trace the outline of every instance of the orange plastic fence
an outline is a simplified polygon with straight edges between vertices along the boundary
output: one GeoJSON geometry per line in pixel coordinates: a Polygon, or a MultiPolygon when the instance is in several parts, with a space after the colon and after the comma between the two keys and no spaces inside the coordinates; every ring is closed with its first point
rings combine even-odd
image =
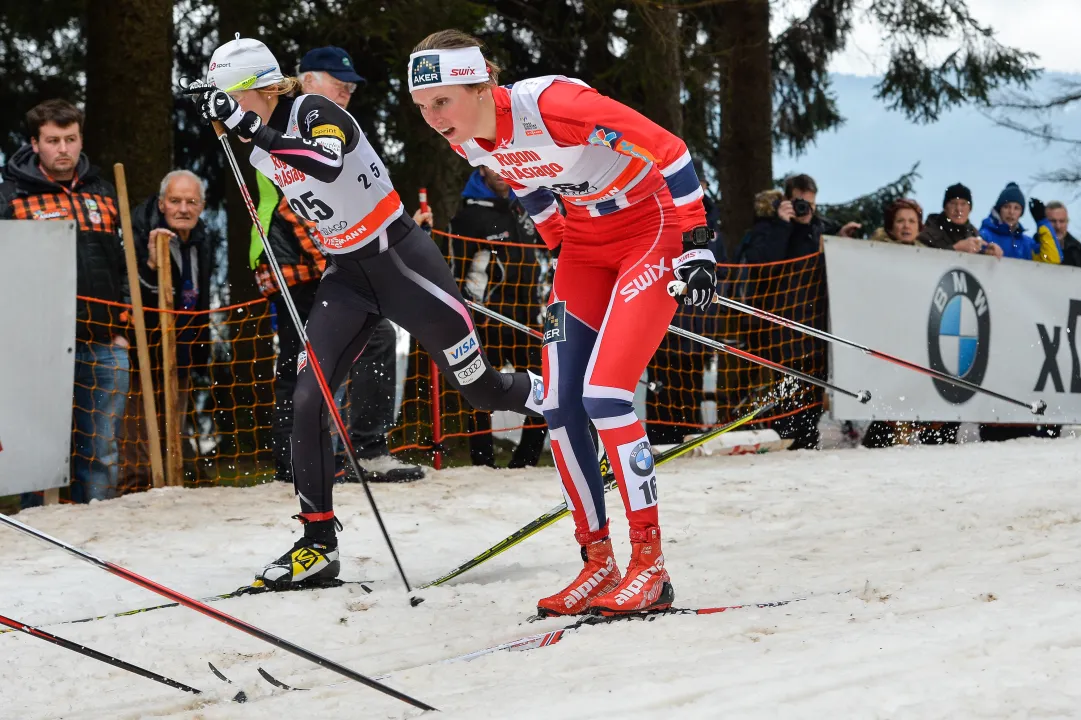
{"type": "MultiPolygon", "coordinates": [[[[761,402],[784,380],[779,374],[671,334],[663,341],[640,383],[638,396],[644,403],[648,433],[654,442],[679,442],[689,433],[734,419],[761,402]]],[[[464,296],[538,330],[556,264],[544,246],[475,239],[433,230],[464,296]]],[[[719,291],[746,303],[818,327],[825,328],[826,304],[822,256],[818,254],[793,260],[761,265],[718,265],[719,291]]],[[[820,377],[825,377],[826,359],[823,342],[717,305],[709,314],[681,308],[672,320],[672,324],[820,377]]],[[[493,365],[540,371],[540,341],[484,316],[474,315],[479,336],[493,365]]],[[[490,432],[486,413],[473,412],[445,382],[442,386],[443,437],[448,439],[490,432]]],[[[780,407],[757,423],[768,423],[821,404],[821,392],[812,387],[788,383],[792,390],[780,407]]],[[[514,426],[494,430],[517,430],[514,426]]]]}
{"type": "MultiPolygon", "coordinates": [[[[175,320],[179,395],[176,405],[182,424],[182,481],[188,485],[248,483],[272,478],[273,384],[277,345],[270,306],[264,299],[207,312],[170,311],[175,320]]],[[[78,337],[108,351],[77,359],[73,432],[73,461],[110,475],[117,493],[146,489],[152,484],[140,383],[134,333],[128,321],[129,307],[80,297],[87,319],[79,320],[78,337]]],[[[724,423],[751,409],[785,380],[778,374],[670,334],[659,348],[639,387],[650,437],[655,442],[673,442],[703,427],[724,423]]],[[[544,246],[486,241],[433,232],[465,296],[539,330],[555,264],[544,246]]],[[[407,359],[399,421],[388,436],[392,452],[423,451],[428,459],[462,437],[482,445],[492,432],[521,428],[522,418],[506,418],[493,429],[488,413],[474,412],[450,386],[440,381],[439,418],[433,423],[430,357],[413,342],[407,359]]],[[[820,254],[789,261],[756,266],[718,265],[719,290],[743,302],[809,324],[824,328],[826,308],[823,263],[820,254]]],[[[708,314],[679,309],[673,324],[824,378],[825,352],[822,342],[718,306],[708,314]]],[[[493,366],[540,371],[540,344],[535,338],[478,315],[477,331],[493,366]]],[[[164,413],[160,321],[162,311],[145,307],[159,427],[164,413]]],[[[770,422],[821,404],[821,392],[799,385],[787,403],[759,422],[770,422]]],[[[532,432],[541,431],[544,423],[536,419],[532,432]]]]}

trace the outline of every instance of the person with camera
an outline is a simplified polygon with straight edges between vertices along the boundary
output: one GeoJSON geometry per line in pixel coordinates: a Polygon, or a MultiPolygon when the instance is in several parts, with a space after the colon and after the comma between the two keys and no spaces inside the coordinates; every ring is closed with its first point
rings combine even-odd
{"type": "MultiPolygon", "coordinates": [[[[825,285],[820,263],[811,256],[821,251],[823,234],[856,237],[862,226],[854,221],[842,226],[817,215],[817,185],[811,176],[801,174],[786,178],[783,192],[768,190],[756,195],[754,225],[744,238],[739,251],[739,263],[761,266],[748,270],[747,281],[743,289],[747,303],[814,327],[825,328],[825,285]],[[805,261],[775,265],[766,265],[805,257],[805,261]]],[[[752,325],[746,336],[749,349],[770,359],[815,374],[825,373],[825,349],[820,341],[784,328],[752,325]]],[[[793,440],[792,449],[817,449],[821,393],[812,390],[808,395],[794,398],[780,409],[783,417],[773,423],[773,428],[784,438],[793,440]]]]}
{"type": "Polygon", "coordinates": [[[820,251],[822,235],[838,235],[855,238],[862,226],[858,223],[852,222],[842,225],[817,215],[817,183],[808,175],[801,174],[788,177],[785,181],[783,195],[772,193],[760,194],[756,199],[756,221],[744,240],[740,252],[740,262],[752,264],[781,261],[813,254],[820,251]],[[767,194],[770,206],[761,208],[761,203],[767,194]]]}

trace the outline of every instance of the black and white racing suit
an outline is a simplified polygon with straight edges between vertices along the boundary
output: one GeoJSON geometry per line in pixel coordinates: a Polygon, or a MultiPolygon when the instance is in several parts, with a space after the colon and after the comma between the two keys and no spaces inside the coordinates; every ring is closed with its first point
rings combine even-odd
{"type": "MultiPolygon", "coordinates": [[[[511,410],[537,416],[543,391],[539,377],[525,372],[501,373],[488,364],[471,317],[448,266],[429,236],[406,214],[385,167],[351,114],[321,95],[302,95],[294,100],[282,99],[267,124],[255,131],[251,164],[279,186],[297,214],[316,224],[329,261],[305,327],[317,359],[331,388],[338,388],[382,316],[402,326],[426,349],[450,383],[477,409],[511,410]]],[[[298,377],[294,400],[294,427],[291,439],[293,474],[303,522],[333,519],[332,493],[334,465],[329,429],[329,411],[305,352],[298,359],[298,377]]]]}

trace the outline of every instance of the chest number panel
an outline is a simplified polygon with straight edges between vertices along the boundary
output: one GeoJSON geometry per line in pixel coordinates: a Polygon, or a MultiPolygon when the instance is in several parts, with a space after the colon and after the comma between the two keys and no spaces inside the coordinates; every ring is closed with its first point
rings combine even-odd
{"type": "Polygon", "coordinates": [[[298,214],[310,222],[315,221],[322,221],[330,219],[334,214],[332,208],[324,202],[314,197],[314,191],[309,191],[304,193],[298,198],[289,201],[290,207],[298,214]]]}

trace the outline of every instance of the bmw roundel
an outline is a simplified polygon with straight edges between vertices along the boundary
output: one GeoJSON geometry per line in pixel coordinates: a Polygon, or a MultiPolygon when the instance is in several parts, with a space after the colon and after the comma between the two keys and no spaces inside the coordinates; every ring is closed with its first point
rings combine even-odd
{"type": "MultiPolygon", "coordinates": [[[[987,295],[975,276],[963,269],[955,268],[942,275],[933,295],[928,324],[928,346],[930,367],[978,385],[982,383],[986,373],[990,354],[990,312],[987,295]]],[[[974,395],[975,391],[934,379],[933,383],[941,397],[952,404],[964,404],[974,395]]]]}
{"type": "Polygon", "coordinates": [[[654,466],[654,460],[649,442],[644,440],[634,446],[629,454],[629,464],[632,471],[637,475],[641,477],[648,477],[653,474],[654,466]]]}

